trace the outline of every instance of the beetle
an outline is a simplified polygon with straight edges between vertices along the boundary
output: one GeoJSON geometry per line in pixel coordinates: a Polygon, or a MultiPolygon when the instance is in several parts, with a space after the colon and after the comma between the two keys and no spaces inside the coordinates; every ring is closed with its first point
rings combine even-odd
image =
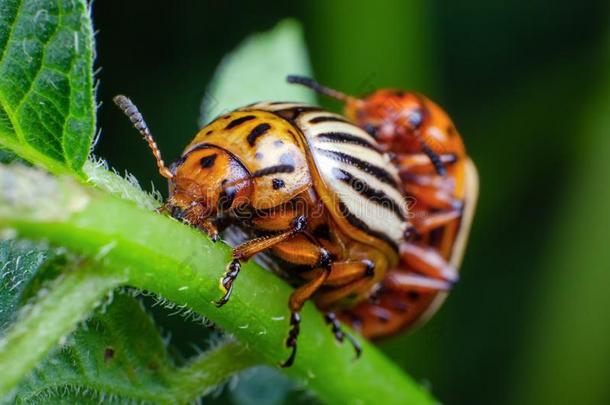
{"type": "Polygon", "coordinates": [[[304,85],[320,93],[345,102],[345,116],[373,136],[384,152],[389,153],[401,179],[401,188],[406,198],[415,202],[410,206],[413,236],[400,245],[400,264],[390,270],[371,299],[343,312],[340,318],[361,331],[364,336],[372,338],[386,337],[424,323],[437,311],[447,296],[447,292],[458,279],[458,274],[474,214],[478,195],[478,175],[474,164],[467,154],[461,137],[447,113],[435,103],[423,95],[396,89],[379,89],[360,99],[321,85],[310,77],[288,76],[288,82],[304,85]]]}
{"type": "Polygon", "coordinates": [[[368,298],[384,278],[388,269],[398,265],[400,247],[409,228],[409,211],[400,188],[399,172],[373,136],[340,116],[307,104],[280,102],[265,102],[253,104],[222,115],[200,130],[178,160],[167,167],[146,123],[133,103],[126,96],[117,96],[114,100],[149,144],[161,175],[169,181],[170,196],[161,210],[178,219],[203,230],[216,241],[224,226],[235,223],[253,238],[233,248],[233,257],[219,283],[224,294],[216,304],[220,307],[228,302],[244,261],[261,252],[269,251],[286,264],[286,271],[297,286],[289,298],[290,327],[285,344],[291,350],[290,357],[280,365],[289,367],[295,359],[301,319],[299,313],[304,303],[311,298],[324,313],[337,341],[350,340],[359,356],[361,350],[357,341],[343,331],[333,311],[349,308],[368,298]]]}

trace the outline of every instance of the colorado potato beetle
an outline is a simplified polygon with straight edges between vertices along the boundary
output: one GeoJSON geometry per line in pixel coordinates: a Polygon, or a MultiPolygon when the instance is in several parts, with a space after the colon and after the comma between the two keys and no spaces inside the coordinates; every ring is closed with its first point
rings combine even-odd
{"type": "Polygon", "coordinates": [[[235,224],[248,231],[253,238],[233,248],[233,257],[219,283],[224,295],[217,303],[220,307],[229,300],[241,268],[240,263],[261,252],[269,251],[287,265],[286,270],[297,286],[289,299],[290,327],[286,345],[292,352],[282,366],[290,366],[295,359],[300,323],[299,311],[310,297],[326,314],[326,319],[339,342],[349,338],[359,355],[360,349],[356,341],[342,331],[334,311],[351,307],[368,298],[385,276],[389,268],[395,268],[399,260],[399,247],[404,244],[405,232],[409,229],[408,208],[401,192],[399,173],[373,136],[340,116],[317,107],[296,103],[274,102],[256,103],[220,116],[201,129],[176,162],[167,167],[140,113],[128,98],[118,95],[114,100],[129,118],[148,143],[156,159],[160,174],[169,180],[170,195],[162,210],[176,218],[205,231],[215,240],[224,225],[235,224]]]}
{"type": "Polygon", "coordinates": [[[456,282],[475,209],[478,192],[478,176],[475,166],[466,153],[461,137],[448,115],[436,104],[423,95],[394,89],[380,89],[360,99],[321,85],[310,78],[290,75],[287,81],[307,86],[320,93],[344,101],[346,117],[374,137],[382,151],[391,154],[393,162],[398,171],[404,196],[415,202],[410,206],[413,235],[399,246],[399,264],[388,272],[373,300],[364,301],[341,313],[341,319],[360,329],[364,336],[374,338],[387,336],[424,322],[436,312],[444,300],[450,287],[456,282]]]}

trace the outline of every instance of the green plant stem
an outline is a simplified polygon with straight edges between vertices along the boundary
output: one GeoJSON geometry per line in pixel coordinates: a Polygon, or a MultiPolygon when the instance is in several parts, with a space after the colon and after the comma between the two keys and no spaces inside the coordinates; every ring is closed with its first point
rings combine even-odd
{"type": "Polygon", "coordinates": [[[191,362],[178,370],[170,376],[172,381],[173,393],[175,401],[181,403],[192,403],[208,391],[216,387],[235,373],[264,362],[264,360],[238,342],[229,340],[201,354],[191,362]]]}
{"type": "Polygon", "coordinates": [[[104,296],[115,287],[125,281],[122,277],[109,272],[96,270],[86,265],[81,267],[68,271],[53,282],[51,286],[42,290],[35,302],[25,307],[19,319],[0,341],[0,369],[2,373],[0,380],[0,399],[8,394],[31,369],[35,367],[42,357],[64,337],[68,334],[100,303],[104,296]]]}
{"type": "MultiPolygon", "coordinates": [[[[31,204],[5,196],[5,188],[20,188],[19,174],[13,168],[0,168],[0,227],[14,228],[22,237],[46,240],[97,260],[106,268],[126,277],[128,284],[153,292],[204,315],[233,334],[247,347],[252,346],[270,364],[277,364],[290,354],[283,344],[288,330],[289,311],[287,305],[291,288],[277,277],[252,263],[244,265],[229,303],[218,309],[212,302],[220,297],[219,280],[230,258],[230,249],[222,243],[213,244],[207,236],[172,219],[139,208],[133,204],[89,187],[76,185],[71,178],[57,178],[41,175],[38,181],[30,174],[26,186],[41,189],[45,184],[44,198],[50,211],[54,201],[67,207],[55,218],[40,215],[31,204]]],[[[433,402],[430,395],[381,354],[375,347],[360,339],[365,353],[355,362],[353,349],[348,345],[339,345],[334,339],[322,317],[311,303],[302,310],[302,324],[296,365],[284,371],[318,394],[327,403],[377,403],[381,398],[385,403],[424,404],[433,402]]]]}

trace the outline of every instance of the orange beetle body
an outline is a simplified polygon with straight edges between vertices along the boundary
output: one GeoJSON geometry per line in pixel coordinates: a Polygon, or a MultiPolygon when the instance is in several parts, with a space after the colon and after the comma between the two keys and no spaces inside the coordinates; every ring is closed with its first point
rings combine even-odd
{"type": "Polygon", "coordinates": [[[457,273],[461,263],[478,196],[478,175],[474,165],[466,153],[462,139],[448,115],[435,103],[420,94],[392,89],[381,89],[361,99],[355,98],[322,86],[308,78],[290,76],[287,81],[305,85],[319,92],[346,101],[345,114],[347,118],[371,134],[377,141],[383,151],[392,155],[392,159],[399,172],[402,191],[410,202],[410,220],[414,235],[400,245],[400,263],[389,271],[372,298],[342,312],[339,317],[370,338],[386,337],[423,323],[433,315],[447,296],[447,292],[458,279],[457,273]]]}
{"type": "MultiPolygon", "coordinates": [[[[120,96],[114,99],[148,141],[156,157],[161,174],[169,179],[170,196],[163,209],[174,217],[205,231],[215,240],[225,224],[236,224],[253,238],[233,248],[233,259],[219,283],[224,295],[217,303],[220,307],[228,301],[241,268],[240,263],[261,252],[268,251],[288,264],[287,272],[296,287],[290,298],[291,327],[286,344],[293,351],[283,366],[289,366],[294,360],[302,306],[311,297],[323,311],[342,310],[367,299],[384,277],[388,269],[397,266],[407,224],[408,210],[399,187],[398,172],[372,136],[339,116],[311,106],[292,103],[258,103],[221,116],[202,129],[184,151],[180,159],[167,169],[141,116],[127,98],[120,96]]],[[[333,313],[327,313],[326,318],[338,340],[350,339],[359,353],[357,342],[343,332],[333,313]]]]}
{"type": "Polygon", "coordinates": [[[418,94],[389,89],[377,91],[363,100],[362,104],[347,102],[346,115],[358,125],[372,132],[383,149],[394,154],[393,159],[399,170],[404,192],[415,203],[410,206],[412,224],[415,230],[415,237],[401,246],[401,263],[388,273],[374,302],[363,302],[342,316],[361,329],[364,335],[372,338],[388,336],[424,322],[434,314],[447,296],[446,289],[415,287],[408,282],[409,277],[423,275],[440,280],[447,280],[446,274],[457,272],[461,263],[478,196],[478,178],[475,166],[467,155],[461,138],[450,118],[437,104],[418,94]],[[435,164],[435,160],[442,165],[441,174],[435,164]],[[429,148],[433,153],[426,153],[425,148],[429,148]]]}

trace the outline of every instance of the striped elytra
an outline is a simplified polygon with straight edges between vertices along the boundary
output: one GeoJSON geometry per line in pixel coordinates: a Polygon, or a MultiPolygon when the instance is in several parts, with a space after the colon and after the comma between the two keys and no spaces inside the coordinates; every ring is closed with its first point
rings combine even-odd
{"type": "Polygon", "coordinates": [[[351,323],[367,336],[377,338],[387,336],[424,323],[437,311],[447,296],[448,290],[457,280],[478,196],[478,178],[476,168],[467,154],[461,137],[448,115],[436,104],[424,96],[415,93],[389,89],[381,89],[361,99],[347,100],[346,115],[358,125],[369,130],[384,151],[390,152],[401,179],[400,186],[406,198],[415,202],[411,207],[414,235],[400,246],[400,260],[398,265],[390,270],[380,285],[374,300],[362,302],[342,314],[341,318],[351,323]]]}
{"type": "Polygon", "coordinates": [[[414,203],[410,206],[411,220],[411,236],[400,245],[400,262],[388,271],[373,297],[343,311],[339,318],[349,323],[367,337],[379,338],[391,335],[423,323],[435,313],[456,281],[474,213],[478,194],[478,178],[476,168],[467,154],[461,137],[448,115],[434,102],[420,94],[394,89],[381,89],[359,99],[326,87],[307,77],[289,76],[287,81],[307,86],[318,92],[345,102],[345,114],[347,118],[368,132],[382,150],[391,154],[393,164],[399,172],[400,182],[399,187],[404,197],[414,203]]]}
{"type": "MultiPolygon", "coordinates": [[[[286,345],[291,351],[283,366],[290,366],[295,358],[301,318],[299,313],[305,301],[312,299],[326,314],[330,329],[338,341],[350,340],[359,356],[360,348],[356,340],[341,330],[333,311],[343,310],[367,299],[384,278],[388,270],[398,264],[405,233],[408,228],[409,209],[401,191],[399,172],[374,138],[365,131],[340,116],[317,107],[298,103],[271,102],[254,104],[218,117],[200,131],[175,163],[166,169],[149,132],[144,134],[152,148],[161,172],[170,182],[170,195],[162,211],[206,232],[215,240],[224,227],[235,224],[250,236],[249,240],[233,248],[233,259],[220,279],[220,287],[224,294],[216,304],[221,306],[227,303],[234,289],[248,288],[238,283],[241,263],[262,252],[268,252],[283,263],[282,270],[296,286],[289,300],[290,324],[286,345]]],[[[131,103],[122,102],[121,108],[137,111],[131,103]]]]}

